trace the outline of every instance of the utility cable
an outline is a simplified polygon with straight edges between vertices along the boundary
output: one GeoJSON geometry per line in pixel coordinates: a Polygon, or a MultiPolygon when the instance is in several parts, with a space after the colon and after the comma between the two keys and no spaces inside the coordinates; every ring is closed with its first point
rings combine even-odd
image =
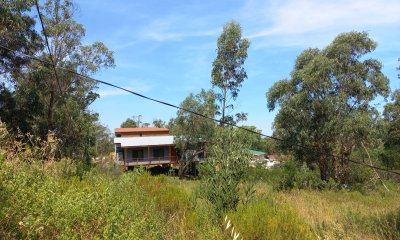
{"type": "MultiPolygon", "coordinates": [[[[38,61],[44,64],[54,66],[54,67],[65,71],[77,76],[99,83],[119,89],[127,92],[137,96],[154,102],[181,110],[198,116],[218,123],[228,125],[232,127],[246,131],[255,134],[271,139],[278,141],[283,141],[285,140],[275,137],[271,136],[240,126],[238,126],[232,123],[222,121],[196,112],[189,109],[186,109],[176,105],[167,102],[152,98],[136,92],[116,85],[111,83],[93,78],[74,71],[65,67],[57,66],[49,62],[36,57],[25,54],[11,49],[5,46],[0,44],[0,47],[11,52],[18,53],[33,60],[38,61]]],[[[391,171],[383,168],[372,165],[367,164],[359,161],[348,159],[348,161],[357,164],[383,171],[395,174],[400,176],[400,173],[395,171],[391,171]]],[[[304,146],[296,144],[295,146],[305,149],[310,150],[314,150],[309,147],[304,146]]],[[[338,158],[343,160],[343,157],[339,157],[333,154],[326,154],[329,156],[338,158]]]]}

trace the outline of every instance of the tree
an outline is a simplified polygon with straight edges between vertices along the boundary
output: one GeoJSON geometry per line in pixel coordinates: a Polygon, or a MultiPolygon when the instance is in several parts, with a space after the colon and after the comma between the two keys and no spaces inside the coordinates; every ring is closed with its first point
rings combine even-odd
{"type": "MultiPolygon", "coordinates": [[[[89,105],[97,99],[98,95],[95,91],[98,83],[77,77],[67,72],[58,70],[56,75],[52,67],[37,64],[32,67],[32,78],[37,84],[36,88],[42,98],[44,107],[46,113],[40,124],[42,131],[45,125],[47,133],[53,133],[63,141],[62,149],[64,154],[69,157],[83,159],[88,163],[94,153],[95,137],[95,124],[98,119],[98,115],[88,110],[89,105]]],[[[40,8],[43,16],[44,30],[42,33],[47,35],[52,54],[51,59],[48,52],[44,51],[40,53],[42,59],[52,62],[57,66],[73,70],[84,75],[92,75],[98,72],[102,68],[114,67],[113,53],[101,42],[96,42],[90,45],[82,45],[82,40],[85,35],[85,28],[74,20],[74,15],[76,8],[71,0],[47,0],[40,8]]]]}
{"type": "Polygon", "coordinates": [[[153,123],[152,125],[157,128],[165,128],[167,126],[166,122],[161,119],[155,119],[154,118],[153,123]]]}
{"type": "MultiPolygon", "coordinates": [[[[19,0],[9,1],[1,0],[0,9],[0,44],[6,46],[11,49],[17,51],[30,55],[34,53],[42,47],[40,36],[35,30],[35,21],[28,12],[33,5],[33,1],[19,0]]],[[[4,49],[0,48],[0,75],[5,79],[13,81],[14,77],[19,74],[26,65],[30,62],[29,58],[20,55],[4,49]]]]}
{"type": "MultiPolygon", "coordinates": [[[[220,91],[217,95],[217,99],[221,105],[217,106],[219,110],[218,114],[221,115],[221,121],[228,122],[233,122],[234,120],[233,116],[228,114],[227,110],[233,110],[234,107],[230,100],[236,100],[241,86],[243,82],[247,77],[247,73],[243,67],[243,65],[247,57],[247,50],[250,45],[249,39],[242,38],[242,30],[240,25],[234,21],[231,21],[224,25],[223,31],[217,42],[217,56],[213,63],[212,76],[212,80],[211,82],[213,87],[217,87],[220,91]]],[[[236,116],[236,121],[246,120],[246,114],[242,113],[238,113],[236,116]]]]}
{"type": "Polygon", "coordinates": [[[388,80],[381,71],[382,65],[377,59],[367,59],[363,56],[373,51],[377,44],[364,32],[350,32],[338,35],[331,44],[324,49],[308,49],[301,53],[297,59],[290,79],[279,81],[273,85],[267,93],[268,110],[273,111],[279,104],[280,108],[274,122],[275,134],[284,140],[279,144],[284,150],[292,150],[298,160],[305,161],[311,166],[314,162],[318,164],[321,174],[321,179],[326,180],[332,178],[343,183],[347,182],[349,159],[353,150],[362,143],[370,142],[371,127],[376,124],[378,113],[374,107],[370,106],[370,102],[378,95],[386,97],[389,93],[388,80]]]}
{"type": "MultiPolygon", "coordinates": [[[[38,136],[45,137],[49,132],[61,140],[60,157],[64,156],[89,162],[94,153],[94,148],[96,140],[95,131],[95,125],[98,118],[97,114],[89,111],[88,107],[99,96],[96,92],[97,83],[73,75],[67,72],[57,69],[57,78],[52,67],[36,61],[27,62],[22,65],[17,65],[15,72],[9,70],[14,86],[6,91],[11,93],[15,111],[18,115],[16,124],[11,117],[6,122],[8,126],[31,132],[38,136]]],[[[84,27],[73,19],[76,8],[70,0],[47,0],[40,8],[43,15],[44,31],[48,37],[52,56],[43,48],[30,48],[28,52],[25,47],[21,47],[23,51],[37,56],[44,61],[53,62],[57,66],[67,68],[85,75],[93,75],[102,68],[114,67],[113,53],[107,49],[103,43],[99,42],[85,46],[81,43],[85,33],[84,27]]],[[[13,23],[17,26],[16,30],[7,27],[3,36],[19,36],[15,41],[19,39],[31,39],[19,33],[18,25],[28,32],[28,36],[34,35],[34,24],[28,19],[31,14],[22,15],[21,11],[29,12],[33,1],[12,1],[11,7],[7,10],[12,17],[4,17],[11,20],[18,19],[13,23]],[[22,16],[26,21],[18,20],[22,16]],[[22,10],[17,9],[22,6],[22,10]]],[[[45,43],[42,38],[38,37],[41,41],[38,46],[44,47],[45,43]]],[[[1,56],[3,60],[13,58],[1,56]]]]}
{"type": "MultiPolygon", "coordinates": [[[[189,171],[189,166],[193,165],[194,159],[200,154],[204,154],[205,148],[204,143],[208,141],[212,138],[216,124],[212,121],[183,110],[178,110],[176,118],[172,121],[170,121],[169,126],[171,126],[171,133],[175,136],[175,145],[180,151],[179,172],[179,176],[181,176],[189,171]]],[[[215,94],[212,90],[206,91],[203,88],[200,93],[195,95],[191,93],[180,105],[180,107],[213,118],[216,112],[215,99],[215,94]]]]}
{"type": "Polygon", "coordinates": [[[96,152],[95,156],[107,156],[112,152],[114,151],[113,135],[109,129],[105,126],[104,127],[101,123],[97,122],[95,125],[96,144],[95,147],[96,152]]]}
{"type": "MultiPolygon", "coordinates": [[[[24,132],[30,131],[35,112],[41,110],[34,92],[25,87],[22,91],[16,91],[16,78],[20,77],[24,73],[31,62],[29,58],[5,49],[0,48],[0,119],[7,124],[7,128],[14,131],[18,129],[24,132]],[[29,97],[23,98],[23,94],[27,94],[29,97]]],[[[41,43],[41,39],[39,35],[35,30],[35,21],[29,13],[34,1],[24,1],[20,0],[12,1],[6,1],[2,0],[0,6],[0,44],[9,48],[29,55],[34,53],[42,47],[41,43]]]]}
{"type": "Polygon", "coordinates": [[[128,118],[121,124],[121,128],[137,128],[138,126],[137,122],[132,118],[128,118]]]}
{"type": "MultiPolygon", "coordinates": [[[[100,68],[114,67],[113,53],[101,42],[96,42],[91,45],[85,46],[80,43],[85,34],[85,28],[73,19],[75,8],[73,2],[69,0],[47,0],[41,10],[43,10],[43,19],[45,28],[43,34],[47,35],[53,59],[46,53],[42,53],[43,57],[52,61],[55,65],[75,70],[84,75],[90,75],[98,72],[100,68]]],[[[47,131],[53,131],[54,107],[58,102],[71,100],[79,103],[79,109],[86,110],[86,107],[99,96],[92,91],[96,88],[96,83],[71,76],[71,74],[59,71],[59,80],[50,70],[45,79],[48,86],[47,123],[47,131]],[[67,100],[62,98],[64,92],[68,92],[73,96],[67,100]]]]}

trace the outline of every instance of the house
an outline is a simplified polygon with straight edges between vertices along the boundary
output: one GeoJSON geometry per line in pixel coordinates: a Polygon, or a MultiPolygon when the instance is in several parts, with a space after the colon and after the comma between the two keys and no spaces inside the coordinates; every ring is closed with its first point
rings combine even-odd
{"type": "Polygon", "coordinates": [[[266,168],[272,168],[272,167],[281,163],[281,160],[286,159],[284,155],[267,155],[267,153],[265,152],[252,150],[248,150],[249,154],[251,155],[251,159],[250,166],[254,167],[259,166],[266,168]]]}
{"type": "Polygon", "coordinates": [[[169,134],[169,129],[165,128],[116,128],[114,141],[115,145],[116,158],[116,162],[121,165],[125,169],[131,168],[135,166],[148,166],[157,165],[166,166],[176,164],[179,162],[174,147],[174,136],[169,134]]]}

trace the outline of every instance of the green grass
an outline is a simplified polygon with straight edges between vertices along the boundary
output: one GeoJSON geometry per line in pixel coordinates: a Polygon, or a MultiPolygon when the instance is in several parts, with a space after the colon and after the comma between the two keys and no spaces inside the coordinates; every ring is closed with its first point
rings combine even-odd
{"type": "MultiPolygon", "coordinates": [[[[44,164],[37,163],[31,164],[0,162],[0,239],[227,239],[231,239],[222,224],[224,219],[217,219],[213,206],[203,199],[195,199],[195,192],[199,181],[190,181],[164,176],[151,176],[147,173],[126,172],[122,173],[114,169],[103,169],[95,168],[83,175],[76,166],[66,161],[44,164]]],[[[246,239],[400,239],[400,190],[398,185],[388,183],[389,192],[380,187],[371,192],[315,190],[274,191],[271,182],[279,179],[279,174],[268,176],[271,172],[257,169],[256,192],[247,205],[240,204],[238,209],[227,213],[237,231],[246,239]]]]}

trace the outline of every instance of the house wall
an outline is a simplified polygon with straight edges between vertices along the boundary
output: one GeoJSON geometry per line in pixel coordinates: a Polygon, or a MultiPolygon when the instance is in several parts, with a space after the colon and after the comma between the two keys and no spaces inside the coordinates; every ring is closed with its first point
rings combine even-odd
{"type": "Polygon", "coordinates": [[[169,131],[152,131],[150,132],[135,132],[119,133],[120,137],[135,137],[156,136],[167,136],[169,135],[169,131]]]}

